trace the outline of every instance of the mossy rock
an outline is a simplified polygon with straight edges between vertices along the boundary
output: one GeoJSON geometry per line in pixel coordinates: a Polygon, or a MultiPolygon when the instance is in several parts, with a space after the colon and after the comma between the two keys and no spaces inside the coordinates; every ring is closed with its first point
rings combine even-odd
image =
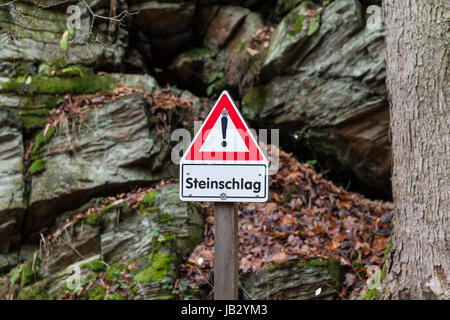
{"type": "Polygon", "coordinates": [[[61,94],[84,94],[100,92],[106,92],[112,90],[118,82],[117,80],[107,75],[83,75],[85,76],[68,78],[41,76],[29,76],[24,82],[20,78],[12,79],[8,82],[2,83],[3,91],[8,92],[13,92],[19,94],[33,95],[38,94],[50,94],[54,95],[61,94]]]}
{"type": "Polygon", "coordinates": [[[340,289],[340,266],[339,261],[333,258],[325,259],[291,260],[276,264],[271,265],[254,274],[247,274],[242,277],[242,282],[245,289],[243,292],[244,298],[264,299],[285,299],[289,300],[322,299],[335,299],[340,289]],[[317,295],[318,288],[321,289],[317,295]]]}
{"type": "Polygon", "coordinates": [[[37,255],[34,262],[34,266],[32,261],[27,261],[22,267],[20,271],[20,287],[22,288],[28,285],[33,283],[39,277],[40,265],[40,259],[39,255],[37,255]]]}
{"type": "Polygon", "coordinates": [[[40,132],[36,135],[30,155],[31,164],[28,169],[28,172],[30,176],[34,175],[43,171],[46,169],[46,164],[47,160],[43,156],[41,150],[42,146],[48,143],[56,131],[54,128],[50,127],[46,134],[44,135],[40,132]]]}
{"type": "Polygon", "coordinates": [[[80,266],[81,269],[86,269],[90,270],[94,272],[100,272],[105,270],[106,269],[106,265],[103,261],[99,260],[93,260],[95,261],[90,261],[85,263],[80,266]]]}
{"type": "Polygon", "coordinates": [[[152,209],[154,206],[156,201],[156,197],[158,192],[155,190],[156,191],[151,191],[145,195],[139,205],[139,210],[141,211],[145,211],[148,209],[152,209]]]}
{"type": "Polygon", "coordinates": [[[134,278],[136,280],[143,284],[155,282],[166,278],[172,269],[172,265],[173,257],[172,257],[165,253],[159,252],[155,252],[157,253],[152,253],[149,257],[149,262],[150,266],[136,275],[134,278]]]}
{"type": "Polygon", "coordinates": [[[65,66],[67,65],[61,66],[49,63],[44,62],[39,65],[38,72],[41,76],[69,78],[70,77],[82,77],[86,75],[92,75],[93,71],[92,69],[82,65],[75,65],[65,66]]]}
{"type": "Polygon", "coordinates": [[[94,212],[87,216],[87,218],[85,220],[86,223],[92,226],[98,226],[101,224],[102,220],[102,216],[98,212],[94,212]]]}
{"type": "Polygon", "coordinates": [[[39,160],[43,157],[42,155],[41,148],[50,141],[50,140],[56,132],[56,130],[52,127],[50,127],[46,133],[45,136],[43,133],[39,132],[36,136],[33,143],[33,147],[30,154],[30,159],[33,161],[39,160]]]}
{"type": "Polygon", "coordinates": [[[104,286],[100,285],[95,285],[93,286],[87,290],[83,296],[87,297],[90,300],[104,300],[106,292],[106,288],[104,286]]]}
{"type": "Polygon", "coordinates": [[[242,100],[243,106],[242,111],[246,118],[250,120],[255,119],[260,109],[264,107],[266,103],[266,91],[263,86],[257,86],[249,90],[245,95],[242,100]]]}
{"type": "Polygon", "coordinates": [[[38,95],[30,96],[18,95],[15,93],[9,92],[11,93],[4,93],[0,94],[0,104],[2,108],[10,111],[15,117],[22,119],[24,127],[28,132],[32,132],[35,129],[40,129],[44,127],[51,110],[57,107],[64,99],[63,95],[38,95]]]}
{"type": "Polygon", "coordinates": [[[49,298],[47,288],[44,283],[44,281],[35,284],[31,286],[24,288],[21,289],[18,298],[20,300],[48,300],[49,298]]]}
{"type": "Polygon", "coordinates": [[[115,263],[111,265],[106,269],[105,273],[107,277],[111,279],[120,278],[120,273],[127,268],[127,265],[125,263],[119,262],[121,263],[115,263]]]}
{"type": "Polygon", "coordinates": [[[32,163],[28,169],[28,172],[30,175],[31,176],[37,173],[41,172],[45,170],[46,160],[44,159],[39,159],[33,162],[32,163]]]}

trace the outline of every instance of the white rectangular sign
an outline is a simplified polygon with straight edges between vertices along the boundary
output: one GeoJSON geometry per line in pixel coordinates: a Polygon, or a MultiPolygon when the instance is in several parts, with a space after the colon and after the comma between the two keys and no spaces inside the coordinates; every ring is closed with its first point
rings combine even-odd
{"type": "Polygon", "coordinates": [[[268,195],[267,189],[268,185],[267,164],[261,164],[181,164],[181,192],[180,196],[183,200],[192,201],[242,202],[240,201],[262,202],[266,202],[268,195]]]}

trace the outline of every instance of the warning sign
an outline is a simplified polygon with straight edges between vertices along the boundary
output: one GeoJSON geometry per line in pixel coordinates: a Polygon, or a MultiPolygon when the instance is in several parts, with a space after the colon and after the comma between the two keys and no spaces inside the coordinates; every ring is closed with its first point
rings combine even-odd
{"type": "Polygon", "coordinates": [[[185,201],[248,202],[266,202],[268,197],[268,162],[234,103],[228,93],[224,91],[221,95],[192,142],[181,159],[180,166],[180,199],[185,201]]]}

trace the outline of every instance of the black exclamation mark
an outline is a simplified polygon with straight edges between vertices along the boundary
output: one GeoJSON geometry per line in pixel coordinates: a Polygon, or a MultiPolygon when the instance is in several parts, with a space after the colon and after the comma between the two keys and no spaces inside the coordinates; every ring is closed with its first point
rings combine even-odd
{"type": "Polygon", "coordinates": [[[221,124],[222,126],[222,135],[223,137],[222,146],[225,147],[227,146],[226,137],[227,125],[228,119],[227,117],[228,113],[226,109],[225,108],[222,112],[221,124]]]}

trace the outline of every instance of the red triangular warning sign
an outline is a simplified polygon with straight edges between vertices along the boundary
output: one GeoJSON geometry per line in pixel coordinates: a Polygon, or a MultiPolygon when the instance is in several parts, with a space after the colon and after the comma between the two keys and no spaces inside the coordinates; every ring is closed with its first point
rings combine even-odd
{"type": "Polygon", "coordinates": [[[195,137],[193,141],[183,156],[182,161],[224,161],[228,162],[257,161],[266,161],[264,156],[255,139],[249,130],[244,120],[227,91],[223,91],[218,100],[195,137]]]}

